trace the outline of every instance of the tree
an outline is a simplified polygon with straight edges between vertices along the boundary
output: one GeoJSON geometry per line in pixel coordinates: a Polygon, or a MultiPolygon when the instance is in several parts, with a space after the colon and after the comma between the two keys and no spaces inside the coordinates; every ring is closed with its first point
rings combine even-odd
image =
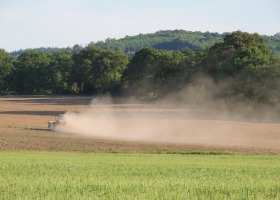
{"type": "Polygon", "coordinates": [[[255,104],[266,104],[271,105],[278,106],[280,99],[280,62],[275,62],[268,65],[260,65],[253,68],[248,67],[243,70],[236,78],[236,80],[233,85],[232,89],[236,94],[243,95],[243,98],[252,102],[255,104]]]}
{"type": "Polygon", "coordinates": [[[11,85],[11,80],[10,80],[12,72],[13,72],[13,65],[12,63],[13,59],[5,50],[1,49],[0,50],[0,93],[5,93],[9,92],[11,85]]]}
{"type": "Polygon", "coordinates": [[[50,64],[50,59],[47,55],[47,54],[32,50],[22,54],[18,57],[17,58],[14,64],[15,68],[14,77],[14,88],[17,93],[22,94],[42,94],[49,93],[51,88],[49,84],[50,73],[52,73],[48,70],[49,62],[50,64]]]}
{"type": "Polygon", "coordinates": [[[224,37],[224,45],[227,46],[233,46],[236,50],[240,49],[244,47],[255,47],[261,50],[262,53],[266,55],[270,55],[270,52],[263,38],[258,34],[257,33],[253,34],[245,33],[247,32],[236,31],[224,37]]]}
{"type": "Polygon", "coordinates": [[[155,71],[155,64],[157,61],[157,57],[158,51],[154,49],[150,48],[145,48],[135,53],[135,54],[132,58],[124,74],[124,87],[130,94],[132,93],[136,96],[142,98],[149,97],[147,96],[153,97],[155,91],[153,87],[153,82],[155,71]]]}
{"type": "Polygon", "coordinates": [[[151,48],[145,48],[136,53],[132,59],[124,75],[124,79],[127,90],[139,97],[144,98],[156,98],[162,96],[171,91],[173,91],[179,88],[188,81],[187,75],[192,71],[192,65],[187,62],[187,55],[179,51],[172,51],[158,50],[151,48]]]}
{"type": "Polygon", "coordinates": [[[121,52],[107,51],[99,49],[92,47],[87,47],[80,52],[73,55],[74,62],[74,66],[72,72],[71,79],[74,85],[75,83],[80,91],[84,93],[107,92],[112,92],[120,83],[122,75],[128,63],[128,58],[125,54],[121,52]]]}
{"type": "Polygon", "coordinates": [[[223,43],[217,43],[210,48],[208,53],[203,62],[204,70],[212,76],[216,80],[220,80],[228,77],[229,76],[234,76],[240,72],[243,68],[267,64],[268,64],[271,56],[268,48],[264,41],[258,34],[254,34],[244,33],[240,31],[236,31],[229,35],[226,35],[223,43]]]}
{"type": "Polygon", "coordinates": [[[96,90],[100,92],[106,92],[108,91],[113,93],[117,90],[120,85],[122,77],[122,75],[127,66],[128,62],[128,58],[124,53],[116,51],[102,51],[98,57],[96,58],[95,65],[92,69],[93,73],[93,82],[92,82],[95,87],[96,90]]]}
{"type": "Polygon", "coordinates": [[[184,85],[188,83],[189,79],[188,75],[189,76],[191,72],[191,67],[192,67],[189,62],[188,64],[187,61],[186,57],[182,52],[178,51],[159,51],[158,57],[156,58],[155,67],[153,82],[158,97],[162,96],[171,91],[177,90],[184,85]]]}
{"type": "Polygon", "coordinates": [[[233,65],[237,68],[243,69],[247,67],[251,67],[268,64],[270,59],[270,55],[268,54],[264,54],[264,52],[259,48],[255,46],[251,46],[247,47],[241,47],[237,53],[236,54],[233,60],[233,65]]]}
{"type": "Polygon", "coordinates": [[[81,51],[82,49],[83,51],[83,46],[76,44],[72,47],[72,52],[75,53],[77,53],[81,51]]]}
{"type": "Polygon", "coordinates": [[[49,55],[50,60],[51,60],[48,68],[50,77],[49,78],[52,93],[57,94],[67,93],[71,90],[70,85],[70,73],[72,69],[73,65],[72,55],[71,51],[63,50],[65,51],[61,51],[53,53],[49,55]]]}
{"type": "Polygon", "coordinates": [[[95,60],[99,55],[101,51],[102,50],[95,48],[88,47],[77,53],[73,54],[73,67],[71,71],[70,78],[70,80],[72,84],[72,88],[76,90],[72,92],[92,93],[94,92],[94,87],[91,82],[93,78],[92,68],[95,60]]]}

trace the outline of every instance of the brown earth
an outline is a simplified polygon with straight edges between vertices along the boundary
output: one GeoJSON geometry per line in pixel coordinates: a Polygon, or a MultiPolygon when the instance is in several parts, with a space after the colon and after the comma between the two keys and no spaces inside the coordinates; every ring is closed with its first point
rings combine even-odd
{"type": "MultiPolygon", "coordinates": [[[[147,113],[151,114],[155,113],[171,113],[175,133],[180,127],[186,129],[191,126],[193,132],[188,135],[190,139],[183,138],[181,133],[177,134],[185,140],[170,140],[170,142],[153,140],[148,142],[112,140],[83,136],[71,133],[54,132],[47,129],[47,122],[54,119],[56,114],[68,111],[81,111],[89,109],[89,105],[91,101],[92,97],[46,96],[2,96],[0,99],[0,150],[55,151],[84,152],[188,152],[227,152],[250,153],[280,153],[280,124],[275,122],[273,123],[257,123],[244,121],[213,119],[208,119],[196,117],[190,117],[187,113],[193,111],[181,110],[175,110],[163,108],[156,108],[150,105],[137,103],[127,105],[116,103],[111,105],[105,104],[102,106],[115,106],[116,112],[120,109],[127,110],[132,110],[138,113],[147,113]],[[208,134],[204,135],[206,131],[208,134]]],[[[167,123],[169,123],[169,119],[164,119],[167,123]]]]}

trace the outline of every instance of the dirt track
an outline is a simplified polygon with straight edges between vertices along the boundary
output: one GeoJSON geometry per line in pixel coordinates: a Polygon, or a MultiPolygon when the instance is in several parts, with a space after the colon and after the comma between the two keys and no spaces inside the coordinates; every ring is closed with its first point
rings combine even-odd
{"type": "MultiPolygon", "coordinates": [[[[222,120],[218,119],[193,118],[188,115],[189,111],[173,110],[161,108],[160,109],[141,104],[135,104],[123,105],[115,104],[116,111],[118,109],[134,110],[134,112],[145,113],[153,114],[172,113],[172,119],[164,119],[166,123],[172,124],[174,133],[179,139],[170,139],[169,142],[153,140],[149,142],[125,141],[117,141],[81,136],[74,134],[67,133],[53,132],[47,130],[47,121],[54,120],[54,115],[68,111],[82,111],[88,109],[92,98],[90,97],[61,97],[37,96],[33,97],[29,96],[18,96],[14,97],[0,97],[0,150],[23,150],[46,151],[63,151],[104,152],[177,152],[202,151],[221,151],[251,153],[280,153],[280,124],[276,123],[255,123],[243,121],[222,120]],[[188,137],[184,137],[184,133],[179,132],[182,130],[188,130],[188,137]]],[[[104,105],[108,107],[113,105],[104,105]]]]}

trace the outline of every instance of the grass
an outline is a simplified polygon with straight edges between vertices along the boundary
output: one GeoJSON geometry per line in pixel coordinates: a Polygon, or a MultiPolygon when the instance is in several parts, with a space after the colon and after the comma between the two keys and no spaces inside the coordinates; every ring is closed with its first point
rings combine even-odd
{"type": "Polygon", "coordinates": [[[196,154],[151,154],[129,153],[124,154],[116,153],[89,153],[11,152],[1,151],[0,156],[0,199],[216,199],[280,199],[280,155],[246,155],[230,154],[226,155],[196,154]]]}

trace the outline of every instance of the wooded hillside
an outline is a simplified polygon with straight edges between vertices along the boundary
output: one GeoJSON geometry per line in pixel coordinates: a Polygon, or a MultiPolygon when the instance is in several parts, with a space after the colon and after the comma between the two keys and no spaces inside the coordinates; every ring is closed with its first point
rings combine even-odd
{"type": "MultiPolygon", "coordinates": [[[[223,33],[223,34],[207,32],[196,32],[181,30],[169,30],[165,31],[159,31],[155,33],[145,34],[141,34],[134,36],[126,36],[125,38],[117,39],[111,39],[109,38],[104,41],[94,42],[89,43],[88,46],[97,47],[106,50],[110,50],[121,51],[128,55],[132,55],[136,52],[144,48],[151,47],[156,49],[169,50],[183,50],[184,48],[188,48],[192,50],[204,49],[209,48],[218,42],[222,42],[225,35],[229,34],[231,33],[223,33]]],[[[273,36],[261,36],[264,40],[268,46],[273,56],[280,56],[280,33],[273,36]]],[[[79,45],[74,45],[73,47],[63,48],[52,48],[50,47],[33,49],[40,52],[47,53],[56,52],[60,50],[65,50],[67,49],[76,52],[82,49],[83,47],[79,45]]],[[[11,51],[11,55],[15,56],[32,49],[27,49],[28,50],[20,50],[12,52],[11,51]]]]}

